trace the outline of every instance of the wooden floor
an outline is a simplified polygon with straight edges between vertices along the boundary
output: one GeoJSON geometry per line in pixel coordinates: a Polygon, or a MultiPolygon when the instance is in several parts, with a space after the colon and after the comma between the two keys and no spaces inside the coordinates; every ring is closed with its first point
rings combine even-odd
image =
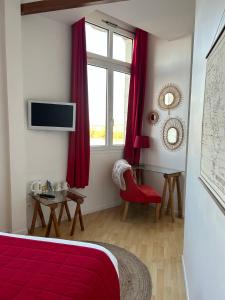
{"type": "MultiPolygon", "coordinates": [[[[73,238],[69,236],[69,229],[71,224],[67,222],[62,223],[61,228],[62,238],[86,241],[100,241],[114,244],[127,249],[133,253],[138,257],[146,264],[150,271],[153,283],[153,291],[152,300],[182,300],[186,299],[185,294],[184,283],[181,258],[183,241],[183,220],[177,219],[175,223],[171,223],[170,217],[166,216],[157,223],[154,223],[154,212],[153,208],[149,208],[144,205],[135,205],[129,208],[128,216],[125,222],[121,222],[121,208],[119,207],[84,216],[85,231],[81,232],[78,222],[73,238]]],[[[45,232],[41,229],[36,229],[34,234],[42,236],[45,232]]]]}

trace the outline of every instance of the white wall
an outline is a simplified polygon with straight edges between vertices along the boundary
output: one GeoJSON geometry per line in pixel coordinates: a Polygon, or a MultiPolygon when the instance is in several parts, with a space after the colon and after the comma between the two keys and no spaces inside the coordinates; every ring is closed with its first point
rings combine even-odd
{"type": "Polygon", "coordinates": [[[21,26],[20,1],[7,0],[1,0],[1,67],[1,74],[2,78],[1,85],[1,103],[2,107],[1,116],[2,127],[0,129],[5,131],[1,136],[1,160],[3,160],[1,167],[1,185],[5,184],[1,189],[1,202],[3,218],[5,224],[3,229],[15,232],[26,232],[26,206],[24,200],[26,196],[25,181],[25,167],[26,163],[25,159],[26,155],[25,149],[24,128],[25,121],[24,114],[24,110],[22,90],[22,68],[21,45],[21,26]],[[6,139],[6,133],[8,137],[6,139]]]}
{"type": "MultiPolygon", "coordinates": [[[[149,40],[149,55],[146,98],[144,113],[143,133],[151,137],[151,148],[142,150],[142,162],[154,165],[176,169],[185,171],[188,120],[189,102],[190,73],[191,67],[192,37],[188,36],[172,41],[163,40],[153,36],[151,36],[149,40]],[[166,148],[162,141],[162,130],[164,123],[171,117],[177,117],[183,121],[184,127],[184,141],[182,147],[175,151],[171,151],[166,148]],[[182,102],[177,108],[170,110],[170,112],[160,109],[158,102],[158,97],[161,90],[167,83],[172,83],[178,86],[182,93],[182,102]],[[148,123],[147,118],[148,113],[153,110],[156,110],[159,114],[159,122],[153,126],[148,123]]],[[[146,180],[160,192],[162,191],[164,180],[163,175],[148,172],[146,175],[146,180]]],[[[184,182],[184,178],[182,178],[182,187],[184,182]]]]}
{"type": "Polygon", "coordinates": [[[0,231],[5,231],[9,230],[10,224],[10,200],[9,177],[9,157],[8,152],[9,154],[8,133],[8,121],[7,117],[8,113],[7,106],[6,83],[6,77],[5,52],[4,19],[4,2],[0,0],[0,167],[1,165],[0,172],[0,231]]]}
{"type": "MultiPolygon", "coordinates": [[[[70,31],[68,26],[43,17],[33,15],[22,17],[23,56],[24,97],[24,106],[26,107],[28,99],[39,100],[70,101],[70,62],[71,58],[70,51],[70,31]]],[[[68,133],[63,132],[36,131],[25,129],[27,156],[27,164],[26,177],[27,181],[31,181],[35,179],[43,179],[50,178],[53,180],[65,180],[68,139],[68,133]]]]}
{"type": "MultiPolygon", "coordinates": [[[[71,43],[69,26],[51,20],[37,15],[28,16],[22,17],[22,37],[23,41],[22,45],[23,53],[24,106],[27,110],[27,99],[37,100],[60,101],[70,101],[70,62],[71,58],[70,47],[71,43]]],[[[26,177],[27,193],[31,182],[38,179],[49,179],[53,181],[61,181],[65,180],[66,172],[66,165],[68,142],[68,133],[64,132],[36,131],[27,129],[27,114],[25,118],[26,125],[25,134],[27,157],[26,177]]],[[[27,204],[28,226],[30,225],[33,208],[27,196],[27,204]]]]}
{"type": "MultiPolygon", "coordinates": [[[[71,28],[65,24],[40,16],[27,16],[22,18],[23,56],[24,84],[24,100],[26,105],[27,99],[70,101],[70,84],[71,40],[71,28]]],[[[26,129],[25,132],[26,139],[27,159],[26,182],[30,182],[36,179],[50,179],[54,181],[58,181],[65,180],[67,164],[68,138],[68,133],[64,132],[31,131],[26,129]]],[[[117,193],[111,179],[111,171],[113,162],[121,157],[121,151],[91,151],[90,186],[82,191],[87,197],[83,209],[84,213],[91,212],[107,208],[117,204],[117,193]]],[[[30,223],[31,213],[31,206],[28,210],[28,223],[30,223]]]]}
{"type": "Polygon", "coordinates": [[[206,62],[205,57],[210,48],[224,9],[225,4],[224,0],[197,0],[196,13],[193,68],[190,122],[190,128],[188,152],[187,182],[186,205],[186,213],[184,251],[184,263],[186,271],[187,282],[190,300],[221,300],[225,299],[225,286],[224,282],[225,274],[225,219],[224,214],[217,206],[209,194],[204,188],[198,179],[200,172],[201,131],[206,67],[206,62]]]}
{"type": "Polygon", "coordinates": [[[90,213],[96,211],[116,206],[120,203],[119,191],[115,186],[112,181],[112,177],[111,175],[114,162],[122,157],[122,151],[120,150],[103,151],[99,150],[91,151],[90,181],[89,186],[82,192],[87,195],[87,199],[84,208],[84,212],[90,213]]]}

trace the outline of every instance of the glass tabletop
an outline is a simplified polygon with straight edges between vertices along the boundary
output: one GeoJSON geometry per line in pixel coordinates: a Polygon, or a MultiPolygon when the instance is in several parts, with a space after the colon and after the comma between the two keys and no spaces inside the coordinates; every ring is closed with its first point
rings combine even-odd
{"type": "Polygon", "coordinates": [[[32,193],[31,194],[32,197],[37,200],[41,202],[42,204],[47,206],[53,204],[59,204],[67,201],[71,201],[71,199],[73,195],[73,200],[76,198],[85,198],[87,197],[79,193],[78,192],[71,189],[72,190],[66,191],[55,192],[53,193],[55,197],[55,198],[42,197],[41,195],[37,194],[36,195],[32,193]],[[70,194],[72,195],[70,199],[70,194]]]}
{"type": "Polygon", "coordinates": [[[169,175],[177,173],[181,173],[185,172],[183,170],[179,170],[170,168],[168,168],[157,166],[152,165],[148,164],[139,164],[137,165],[133,165],[132,168],[137,170],[138,169],[144,170],[147,171],[151,171],[156,173],[167,174],[169,175]]]}

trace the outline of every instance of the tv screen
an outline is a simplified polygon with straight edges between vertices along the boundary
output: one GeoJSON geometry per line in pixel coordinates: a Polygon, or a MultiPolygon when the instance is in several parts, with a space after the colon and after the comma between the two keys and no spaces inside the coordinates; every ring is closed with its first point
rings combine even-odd
{"type": "Polygon", "coordinates": [[[54,130],[75,131],[75,104],[71,103],[54,102],[34,101],[28,101],[28,128],[32,129],[47,130],[54,130]]]}

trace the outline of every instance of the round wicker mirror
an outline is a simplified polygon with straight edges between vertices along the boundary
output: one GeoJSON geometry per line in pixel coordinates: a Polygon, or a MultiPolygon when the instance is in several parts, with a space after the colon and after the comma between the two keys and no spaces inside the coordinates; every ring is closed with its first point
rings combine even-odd
{"type": "Polygon", "coordinates": [[[182,98],[180,90],[174,85],[173,84],[169,84],[162,89],[158,98],[158,102],[160,107],[163,109],[172,109],[178,106],[181,101],[181,97],[182,98]]]}
{"type": "Polygon", "coordinates": [[[165,146],[170,150],[175,150],[179,148],[183,142],[184,137],[184,133],[183,126],[180,120],[175,118],[170,118],[172,119],[167,120],[163,128],[163,141],[165,146]]]}

